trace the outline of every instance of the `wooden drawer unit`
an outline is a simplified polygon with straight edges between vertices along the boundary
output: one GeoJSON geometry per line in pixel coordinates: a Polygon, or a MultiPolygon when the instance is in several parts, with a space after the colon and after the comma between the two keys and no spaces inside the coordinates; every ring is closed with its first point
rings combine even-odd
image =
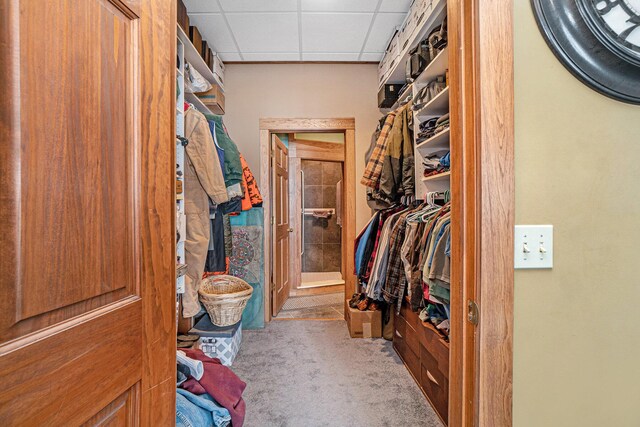
{"type": "Polygon", "coordinates": [[[441,354],[433,354],[441,352],[438,350],[428,349],[421,345],[421,350],[420,359],[421,369],[420,386],[428,398],[439,415],[446,423],[448,419],[448,393],[449,389],[448,372],[448,354],[446,362],[441,359],[441,354]]]}
{"type": "Polygon", "coordinates": [[[422,323],[417,313],[412,312],[408,303],[404,301],[399,315],[394,314],[394,331],[393,344],[394,348],[405,364],[429,401],[443,421],[447,424],[448,416],[449,368],[449,345],[440,335],[434,326],[422,323]]]}

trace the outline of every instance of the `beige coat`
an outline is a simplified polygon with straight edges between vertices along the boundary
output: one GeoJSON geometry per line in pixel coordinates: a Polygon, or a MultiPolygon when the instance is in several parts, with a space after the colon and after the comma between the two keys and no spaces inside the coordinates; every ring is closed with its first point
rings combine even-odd
{"type": "Polygon", "coordinates": [[[200,309],[198,298],[198,291],[204,271],[209,243],[210,233],[209,198],[217,205],[228,201],[224,178],[220,165],[219,159],[209,127],[208,123],[204,115],[193,108],[189,108],[185,114],[185,135],[189,142],[186,148],[184,180],[185,207],[186,222],[185,261],[187,265],[187,271],[185,281],[185,292],[182,299],[183,303],[183,317],[188,318],[197,314],[200,309]]]}

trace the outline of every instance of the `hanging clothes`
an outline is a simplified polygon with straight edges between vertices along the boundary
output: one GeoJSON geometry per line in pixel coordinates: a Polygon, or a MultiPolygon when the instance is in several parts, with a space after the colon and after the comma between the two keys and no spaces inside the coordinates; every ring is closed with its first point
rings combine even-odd
{"type": "Polygon", "coordinates": [[[224,177],[226,186],[232,189],[232,193],[229,198],[240,196],[241,198],[243,195],[239,185],[242,180],[242,168],[239,151],[236,145],[229,136],[223,123],[222,116],[214,115],[207,115],[206,118],[215,123],[215,135],[217,143],[225,151],[224,162],[224,177]],[[236,190],[235,185],[238,185],[236,190]]]}
{"type": "Polygon", "coordinates": [[[185,111],[185,135],[189,142],[185,148],[186,156],[186,162],[184,184],[186,225],[185,258],[187,269],[185,280],[185,292],[183,296],[183,317],[189,318],[197,314],[200,309],[200,304],[198,300],[198,291],[205,268],[210,236],[209,209],[209,199],[216,204],[227,202],[228,198],[223,175],[211,133],[206,118],[192,106],[185,111]]]}
{"type": "Polygon", "coordinates": [[[411,129],[409,127],[409,115],[411,111],[408,104],[399,109],[395,117],[384,160],[380,180],[378,198],[388,202],[398,201],[403,196],[414,196],[415,189],[413,137],[411,129]]]}
{"type": "Polygon", "coordinates": [[[242,182],[244,189],[244,196],[242,200],[242,210],[245,211],[250,209],[253,207],[257,207],[262,206],[263,200],[254,176],[251,171],[243,156],[240,154],[240,159],[243,172],[242,182]]]}

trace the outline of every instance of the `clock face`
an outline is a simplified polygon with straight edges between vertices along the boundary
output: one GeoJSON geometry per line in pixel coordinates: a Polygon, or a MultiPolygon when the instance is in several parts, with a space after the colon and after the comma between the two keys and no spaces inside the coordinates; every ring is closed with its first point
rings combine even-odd
{"type": "Polygon", "coordinates": [[[640,0],[579,0],[580,9],[589,27],[600,41],[611,51],[625,60],[640,65],[640,0]]]}

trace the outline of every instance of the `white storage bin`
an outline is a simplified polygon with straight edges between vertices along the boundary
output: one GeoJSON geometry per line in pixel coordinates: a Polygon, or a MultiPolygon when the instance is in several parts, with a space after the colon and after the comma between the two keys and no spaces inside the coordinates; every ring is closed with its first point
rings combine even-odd
{"type": "Polygon", "coordinates": [[[223,327],[219,327],[212,324],[208,315],[205,315],[188,333],[201,336],[197,342],[197,347],[205,354],[209,357],[220,359],[221,363],[226,366],[231,366],[239,351],[242,339],[242,323],[241,321],[231,326],[223,327]]]}

